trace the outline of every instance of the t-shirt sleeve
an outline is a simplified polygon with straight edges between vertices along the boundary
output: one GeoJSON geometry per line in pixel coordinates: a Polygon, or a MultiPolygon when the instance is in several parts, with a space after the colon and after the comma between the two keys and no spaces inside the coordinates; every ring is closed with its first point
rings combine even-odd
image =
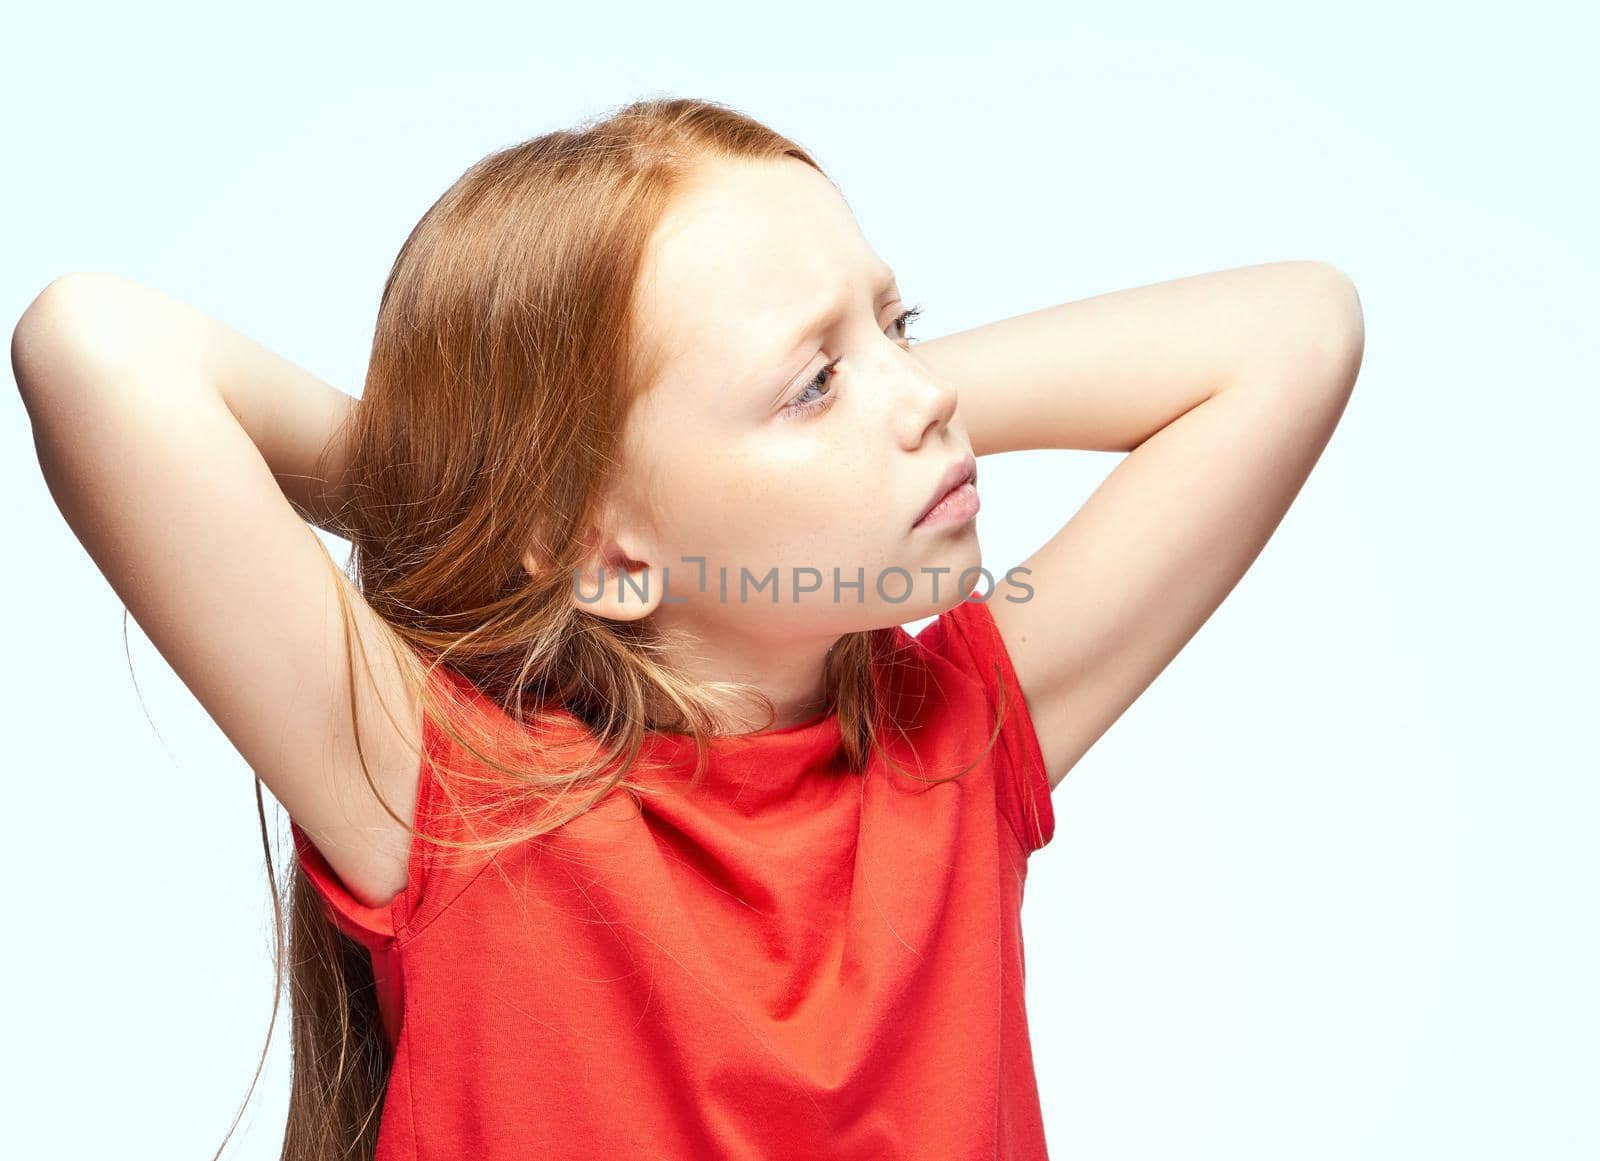
{"type": "Polygon", "coordinates": [[[999,711],[1002,690],[1007,708],[996,745],[999,756],[995,766],[997,805],[1014,830],[1026,854],[1032,854],[1052,840],[1055,824],[1050,782],[1032,718],[1003,638],[986,601],[968,599],[937,617],[918,634],[916,639],[934,653],[940,654],[981,683],[992,715],[999,711]]]}
{"type": "Polygon", "coordinates": [[[364,903],[354,895],[299,825],[291,821],[291,831],[298,861],[308,880],[321,900],[325,912],[338,929],[371,949],[381,951],[392,945],[398,925],[393,914],[399,899],[378,908],[364,903]]]}

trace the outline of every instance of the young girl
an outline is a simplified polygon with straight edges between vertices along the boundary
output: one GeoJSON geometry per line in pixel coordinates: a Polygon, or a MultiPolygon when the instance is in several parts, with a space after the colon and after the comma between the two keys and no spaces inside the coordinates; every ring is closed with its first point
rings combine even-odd
{"type": "Polygon", "coordinates": [[[485,157],[439,198],[408,237],[384,287],[369,373],[359,403],[219,323],[155,291],[106,274],[72,273],[46,287],[17,325],[12,357],[51,494],[141,626],[291,816],[295,860],[288,945],[294,1044],[286,1158],[1044,1158],[1046,1151],[1025,1013],[1020,913],[1027,859],[1053,836],[1052,789],[1217,609],[1282,518],[1337,424],[1360,366],[1364,324],[1350,280],[1324,262],[1279,262],[1120,291],[911,346],[912,306],[815,160],[797,143],[717,102],[654,98],[485,157]],[[975,530],[977,457],[1031,447],[1129,452],[1078,514],[1020,567],[984,569],[975,530]],[[333,565],[307,521],[352,541],[354,582],[333,565]]]}

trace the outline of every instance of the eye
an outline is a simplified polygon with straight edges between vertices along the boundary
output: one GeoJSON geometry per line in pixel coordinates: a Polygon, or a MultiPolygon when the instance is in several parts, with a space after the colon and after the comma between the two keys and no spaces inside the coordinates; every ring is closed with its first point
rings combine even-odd
{"type": "MultiPolygon", "coordinates": [[[[824,366],[784,408],[782,413],[783,417],[796,417],[816,412],[828,405],[834,396],[832,392],[807,398],[809,393],[824,391],[828,386],[839,360],[835,359],[824,366]]],[[[909,308],[896,317],[891,325],[900,331],[900,339],[908,343],[917,341],[905,331],[912,320],[921,314],[920,304],[909,308]]]]}
{"type": "Polygon", "coordinates": [[[920,304],[909,308],[896,318],[895,324],[901,331],[901,337],[908,342],[915,342],[915,338],[906,333],[906,329],[912,321],[921,314],[920,304]]]}

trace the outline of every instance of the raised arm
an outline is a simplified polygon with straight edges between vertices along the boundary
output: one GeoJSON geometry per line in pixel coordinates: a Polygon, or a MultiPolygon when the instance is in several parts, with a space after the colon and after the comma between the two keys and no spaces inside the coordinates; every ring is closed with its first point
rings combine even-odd
{"type": "Polygon", "coordinates": [[[409,704],[382,624],[335,565],[303,516],[328,521],[339,500],[343,468],[339,432],[352,399],[214,319],[151,288],[105,273],[74,273],[53,281],[31,304],[14,330],[10,355],[46,483],[67,522],[149,638],[253,769],[351,887],[374,905],[402,887],[409,837],[370,795],[358,761],[350,718],[353,680],[367,766],[398,815],[411,822],[419,764],[420,708],[409,704]],[[338,596],[341,588],[354,611],[362,640],[346,643],[338,596]],[[352,677],[347,647],[358,660],[352,677]]]}
{"type": "Polygon", "coordinates": [[[1079,511],[1025,563],[1033,593],[1024,600],[998,589],[991,605],[1025,692],[1054,786],[1149,685],[1218,607],[1259,554],[1309,475],[1347,405],[1362,360],[1365,327],[1358,297],[1347,275],[1326,263],[1294,261],[1224,270],[1078,300],[921,343],[912,352],[958,388],[957,422],[965,423],[978,455],[1040,447],[1129,451],[1079,511]]]}

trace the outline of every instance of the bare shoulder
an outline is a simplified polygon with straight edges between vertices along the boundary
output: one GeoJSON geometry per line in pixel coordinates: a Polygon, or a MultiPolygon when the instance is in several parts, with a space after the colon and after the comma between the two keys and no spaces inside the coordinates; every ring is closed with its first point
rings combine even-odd
{"type": "Polygon", "coordinates": [[[348,590],[360,640],[352,663],[341,646],[328,668],[334,675],[324,688],[328,709],[321,716],[321,729],[329,761],[322,787],[306,787],[287,773],[279,774],[284,790],[279,800],[354,895],[373,906],[387,905],[406,885],[412,843],[408,828],[415,825],[423,746],[422,708],[414,686],[417,662],[395,654],[405,646],[390,639],[392,632],[352,587],[348,590]]]}

